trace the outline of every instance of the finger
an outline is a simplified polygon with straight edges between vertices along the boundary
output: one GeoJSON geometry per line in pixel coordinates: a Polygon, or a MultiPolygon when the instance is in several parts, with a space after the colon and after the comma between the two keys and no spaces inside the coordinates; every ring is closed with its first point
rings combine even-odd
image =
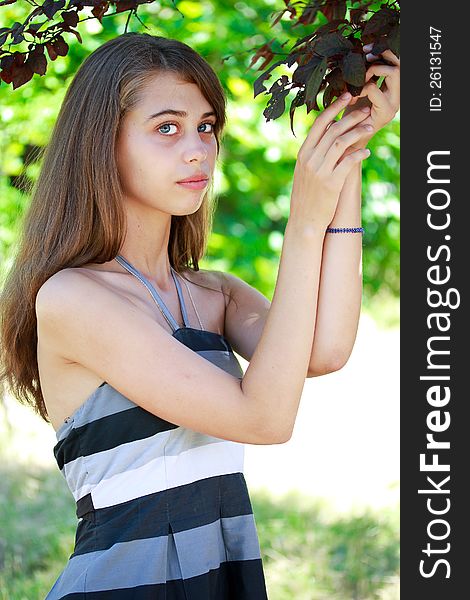
{"type": "Polygon", "coordinates": [[[357,110],[352,111],[350,114],[343,118],[330,124],[330,125],[317,145],[315,150],[318,152],[319,156],[324,156],[328,151],[336,139],[359,124],[362,121],[368,118],[370,114],[370,110],[367,106],[367,111],[357,110]]]}
{"type": "Polygon", "coordinates": [[[400,72],[394,67],[381,64],[376,64],[378,65],[373,65],[368,68],[366,72],[365,81],[367,82],[374,75],[381,76],[398,78],[400,72]]]}
{"type": "Polygon", "coordinates": [[[338,137],[334,140],[326,154],[321,167],[327,170],[327,172],[332,172],[338,162],[343,155],[346,149],[367,134],[370,134],[373,130],[372,125],[358,126],[338,137]]]}
{"type": "Polygon", "coordinates": [[[399,67],[400,65],[400,59],[389,49],[388,49],[381,53],[383,57],[394,65],[399,67]]]}
{"type": "Polygon", "coordinates": [[[363,88],[358,96],[359,97],[368,97],[372,103],[374,108],[379,111],[383,110],[388,111],[391,109],[391,104],[388,99],[385,95],[377,86],[374,82],[368,82],[363,88]]]}
{"type": "Polygon", "coordinates": [[[332,121],[327,127],[327,131],[336,123],[340,123],[345,126],[343,130],[341,127],[341,131],[344,131],[352,127],[363,119],[367,117],[370,112],[370,105],[366,105],[362,106],[358,106],[354,108],[347,107],[343,113],[341,118],[337,120],[332,121]],[[364,112],[361,108],[365,108],[364,112]]]}
{"type": "Polygon", "coordinates": [[[328,126],[335,118],[347,105],[351,98],[351,94],[347,93],[339,97],[333,102],[316,118],[301,147],[301,148],[310,149],[316,146],[318,142],[322,137],[328,126]]]}
{"type": "Polygon", "coordinates": [[[400,88],[400,76],[399,69],[393,66],[381,65],[374,65],[369,67],[366,73],[366,81],[369,81],[372,76],[384,76],[385,79],[380,89],[386,96],[391,104],[399,104],[400,88]]]}
{"type": "Polygon", "coordinates": [[[344,159],[340,161],[334,169],[332,173],[332,177],[337,177],[344,182],[351,169],[354,165],[365,159],[370,155],[370,151],[367,149],[361,149],[347,155],[344,159]]]}

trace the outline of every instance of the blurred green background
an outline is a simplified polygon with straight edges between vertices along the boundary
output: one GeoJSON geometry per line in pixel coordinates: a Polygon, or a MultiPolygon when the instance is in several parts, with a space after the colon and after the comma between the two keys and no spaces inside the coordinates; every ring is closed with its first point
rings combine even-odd
{"type": "MultiPolygon", "coordinates": [[[[309,30],[303,26],[296,28],[296,38],[292,37],[284,20],[271,30],[271,13],[284,7],[282,0],[176,2],[177,12],[170,0],[141,6],[138,13],[142,23],[132,17],[128,29],[180,39],[199,51],[218,73],[228,97],[228,121],[215,180],[218,206],[207,255],[200,266],[234,273],[272,298],[285,225],[288,217],[292,180],[297,152],[314,120],[315,113],[305,114],[305,107],[296,110],[293,137],[288,114],[267,124],[262,114],[269,97],[262,94],[253,99],[253,82],[261,72],[246,68],[257,48],[276,35],[279,40],[273,49],[284,53],[309,30]],[[282,49],[279,45],[287,39],[291,41],[282,49]]],[[[255,493],[253,502],[272,600],[297,600],[398,598],[398,508],[388,512],[371,510],[345,516],[331,514],[319,503],[290,498],[283,503],[255,493]]],[[[35,600],[44,597],[72,550],[75,521],[73,502],[59,473],[21,465],[8,450],[14,434],[0,411],[0,581],[0,600],[35,600]]],[[[84,45],[79,44],[71,33],[64,36],[71,49],[67,56],[48,63],[46,76],[35,75],[30,82],[16,90],[0,82],[0,282],[11,264],[17,236],[29,198],[19,190],[22,179],[36,179],[40,165],[33,157],[46,143],[68,84],[85,57],[100,45],[124,31],[128,13],[104,18],[102,26],[95,18],[78,26],[84,45]]],[[[364,309],[384,328],[398,325],[399,261],[399,236],[400,114],[368,144],[372,155],[363,162],[364,309]]],[[[25,18],[33,8],[25,1],[1,7],[0,27],[25,18]]],[[[90,8],[83,9],[82,18],[92,13],[90,8]]],[[[275,81],[278,69],[268,83],[275,81]]]]}
{"type": "MultiPolygon", "coordinates": [[[[283,20],[272,30],[270,14],[284,6],[281,0],[257,0],[247,3],[241,2],[185,1],[176,3],[179,12],[173,9],[170,1],[141,6],[139,15],[147,30],[133,17],[128,29],[181,39],[199,51],[218,73],[228,97],[228,123],[215,180],[218,206],[207,258],[202,267],[233,272],[272,298],[283,235],[288,214],[294,166],[298,150],[314,120],[314,111],[307,116],[305,106],[296,110],[294,128],[297,138],[291,134],[288,111],[281,118],[267,122],[262,114],[270,96],[262,94],[253,99],[253,82],[261,72],[246,68],[257,48],[276,35],[279,40],[273,48],[285,53],[295,41],[283,20]],[[291,41],[282,49],[279,45],[287,39],[291,41]]],[[[84,44],[80,45],[72,34],[65,34],[70,47],[68,55],[50,63],[45,77],[35,75],[30,82],[14,91],[3,82],[0,86],[0,262],[7,267],[16,236],[19,218],[29,201],[17,188],[20,176],[35,179],[40,165],[34,161],[24,168],[38,148],[45,145],[68,84],[82,61],[92,51],[109,39],[124,31],[127,14],[103,18],[103,27],[95,19],[79,25],[84,44]]],[[[399,290],[399,115],[387,127],[376,134],[369,144],[371,156],[363,163],[364,286],[364,307],[381,311],[380,317],[386,320],[396,317],[396,300],[399,290]],[[383,306],[391,307],[390,315],[384,312],[383,306]]],[[[15,5],[2,7],[3,24],[19,20],[29,12],[29,4],[22,2],[23,12],[15,5]]],[[[303,25],[295,29],[299,38],[309,30],[303,25]]],[[[285,104],[290,107],[292,93],[285,104]]]]}

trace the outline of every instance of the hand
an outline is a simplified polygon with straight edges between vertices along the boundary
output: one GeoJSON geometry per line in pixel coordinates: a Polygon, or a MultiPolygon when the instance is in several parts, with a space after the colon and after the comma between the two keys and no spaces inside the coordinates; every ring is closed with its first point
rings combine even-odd
{"type": "MultiPolygon", "coordinates": [[[[361,148],[365,148],[368,142],[378,130],[382,128],[390,122],[398,111],[400,102],[400,61],[390,49],[377,56],[367,53],[367,60],[372,62],[383,56],[392,65],[385,65],[379,64],[370,66],[366,73],[366,82],[374,75],[385,76],[382,86],[378,88],[375,82],[370,82],[365,85],[360,94],[352,99],[341,117],[344,118],[354,110],[368,105],[372,108],[369,118],[363,123],[372,125],[373,129],[370,134],[365,134],[359,141],[347,150],[351,152],[361,148]]],[[[366,45],[363,50],[370,51],[372,45],[366,45]]]]}
{"type": "Polygon", "coordinates": [[[369,111],[355,110],[345,118],[335,121],[334,119],[345,107],[351,99],[351,94],[346,94],[334,101],[317,117],[299,151],[295,167],[289,220],[297,222],[301,225],[312,224],[324,229],[330,223],[335,213],[338,200],[346,178],[355,165],[368,156],[369,152],[363,149],[351,152],[347,157],[341,159],[346,149],[360,140],[368,131],[363,125],[369,117],[369,111]]]}

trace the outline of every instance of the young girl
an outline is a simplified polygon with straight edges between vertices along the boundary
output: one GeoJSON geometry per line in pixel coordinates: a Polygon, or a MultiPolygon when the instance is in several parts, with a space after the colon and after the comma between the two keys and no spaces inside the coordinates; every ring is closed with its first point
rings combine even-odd
{"type": "Polygon", "coordinates": [[[2,293],[2,377],[20,400],[29,402],[56,431],[55,459],[76,501],[78,521],[74,552],[46,598],[130,599],[261,600],[267,596],[257,531],[243,472],[244,444],[284,444],[291,437],[305,378],[334,371],[346,363],[355,339],[361,299],[361,164],[369,137],[392,118],[398,107],[398,60],[388,51],[391,67],[375,65],[368,71],[387,76],[385,92],[369,83],[361,94],[372,99],[372,110],[345,111],[340,121],[334,119],[348,104],[350,97],[340,98],[319,115],[300,149],[295,169],[290,209],[273,302],[234,275],[199,269],[198,262],[204,255],[212,218],[211,189],[225,118],[225,96],[217,76],[203,58],[183,42],[130,32],[105,43],[84,61],[70,85],[48,145],[26,218],[19,251],[2,293]],[[244,375],[233,350],[251,362],[244,375]]]}

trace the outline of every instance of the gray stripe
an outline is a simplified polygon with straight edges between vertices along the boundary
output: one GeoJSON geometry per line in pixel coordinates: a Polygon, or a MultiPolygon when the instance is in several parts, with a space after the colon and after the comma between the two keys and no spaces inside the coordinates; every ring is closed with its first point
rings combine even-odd
{"type": "Polygon", "coordinates": [[[62,472],[70,489],[75,497],[76,491],[86,485],[95,485],[104,479],[108,479],[117,474],[141,467],[150,461],[162,456],[168,456],[177,455],[190,449],[213,443],[225,443],[226,440],[214,437],[179,427],[168,432],[161,432],[152,437],[134,441],[126,444],[124,449],[123,445],[85,457],[80,457],[64,465],[62,472]]]}
{"type": "Polygon", "coordinates": [[[222,562],[260,559],[260,549],[253,514],[219,519],[211,524],[166,536],[114,544],[110,549],[72,557],[45,600],[57,600],[64,594],[110,590],[141,585],[151,585],[182,578],[186,579],[206,573],[212,569],[217,569],[222,562]],[[116,568],[119,564],[126,566],[122,569],[116,568]]]}
{"type": "Polygon", "coordinates": [[[115,414],[138,406],[123,395],[110,385],[106,383],[95,389],[92,393],[78,408],[71,416],[69,421],[65,423],[57,430],[56,435],[58,442],[65,438],[72,428],[77,428],[100,418],[115,414]]]}

